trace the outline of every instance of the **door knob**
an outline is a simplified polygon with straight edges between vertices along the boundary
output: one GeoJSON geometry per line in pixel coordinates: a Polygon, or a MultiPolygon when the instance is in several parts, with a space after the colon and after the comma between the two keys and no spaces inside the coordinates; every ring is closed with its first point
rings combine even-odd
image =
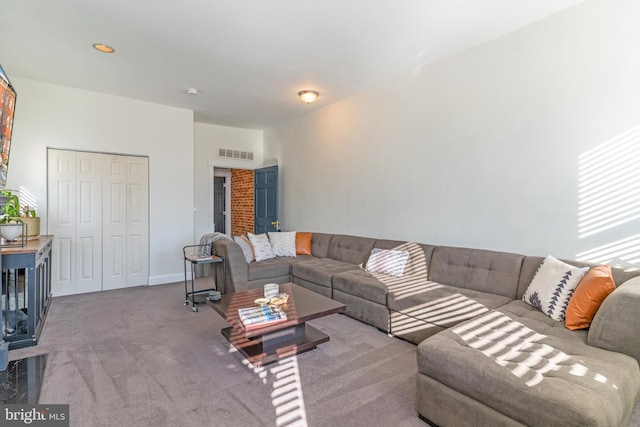
{"type": "Polygon", "coordinates": [[[280,228],[280,221],[278,220],[275,221],[270,223],[272,224],[271,225],[277,230],[281,229],[280,228]]]}

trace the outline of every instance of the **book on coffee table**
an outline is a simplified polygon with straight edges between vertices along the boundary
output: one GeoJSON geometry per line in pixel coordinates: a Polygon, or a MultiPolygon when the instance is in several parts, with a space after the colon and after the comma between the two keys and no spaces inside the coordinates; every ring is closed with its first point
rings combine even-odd
{"type": "Polygon", "coordinates": [[[268,305],[262,305],[260,306],[238,309],[238,314],[244,328],[247,329],[262,327],[276,323],[282,322],[287,320],[287,315],[282,309],[276,306],[268,305]]]}

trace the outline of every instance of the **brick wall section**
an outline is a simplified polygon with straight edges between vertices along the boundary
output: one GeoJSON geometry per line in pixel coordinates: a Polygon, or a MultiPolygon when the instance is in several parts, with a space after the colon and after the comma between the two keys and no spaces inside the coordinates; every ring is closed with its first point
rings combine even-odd
{"type": "Polygon", "coordinates": [[[232,236],[240,235],[249,232],[254,233],[254,174],[253,170],[231,169],[231,232],[232,236]]]}

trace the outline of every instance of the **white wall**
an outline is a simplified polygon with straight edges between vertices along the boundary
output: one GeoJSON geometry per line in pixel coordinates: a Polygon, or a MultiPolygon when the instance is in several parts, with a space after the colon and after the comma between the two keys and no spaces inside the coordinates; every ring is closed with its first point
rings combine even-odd
{"type": "Polygon", "coordinates": [[[16,110],[8,173],[7,188],[23,189],[35,197],[39,214],[42,218],[43,235],[46,231],[47,178],[46,147],[149,156],[150,194],[150,284],[158,284],[182,280],[184,274],[181,247],[191,242],[193,230],[193,115],[191,111],[14,77],[10,77],[17,93],[16,110]]]}
{"type": "Polygon", "coordinates": [[[407,76],[325,108],[265,132],[265,158],[276,157],[281,167],[282,216],[289,229],[312,230],[547,255],[595,260],[621,259],[640,266],[640,176],[637,165],[640,158],[640,131],[628,136],[628,147],[611,140],[640,125],[640,29],[636,19],[640,12],[640,2],[629,0],[592,0],[515,32],[413,72],[407,76]],[[614,201],[603,200],[602,211],[591,219],[604,227],[616,221],[606,215],[620,214],[619,224],[584,237],[591,199],[579,197],[579,189],[588,190],[590,176],[599,187],[586,195],[603,196],[627,185],[626,194],[614,201]],[[579,170],[579,160],[592,150],[600,160],[600,166],[579,170]],[[607,245],[618,245],[622,239],[630,239],[626,248],[597,255],[583,253],[607,245]]]}
{"type": "Polygon", "coordinates": [[[263,160],[263,130],[244,129],[200,123],[194,123],[194,162],[195,204],[195,214],[194,241],[198,242],[201,235],[211,232],[212,219],[211,204],[211,178],[210,165],[223,168],[254,169],[262,166],[263,160]],[[254,152],[253,161],[233,159],[218,157],[218,148],[221,148],[254,152]]]}

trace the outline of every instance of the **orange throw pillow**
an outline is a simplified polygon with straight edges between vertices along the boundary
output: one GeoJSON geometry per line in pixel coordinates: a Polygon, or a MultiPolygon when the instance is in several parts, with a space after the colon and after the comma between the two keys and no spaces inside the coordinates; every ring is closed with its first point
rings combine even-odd
{"type": "Polygon", "coordinates": [[[585,276],[579,284],[568,305],[566,315],[565,326],[571,330],[583,329],[589,327],[597,311],[604,300],[615,288],[615,283],[612,276],[611,267],[607,265],[603,265],[591,269],[585,276]]]}
{"type": "Polygon", "coordinates": [[[311,249],[312,233],[308,232],[296,232],[296,255],[311,255],[311,249]]]}

